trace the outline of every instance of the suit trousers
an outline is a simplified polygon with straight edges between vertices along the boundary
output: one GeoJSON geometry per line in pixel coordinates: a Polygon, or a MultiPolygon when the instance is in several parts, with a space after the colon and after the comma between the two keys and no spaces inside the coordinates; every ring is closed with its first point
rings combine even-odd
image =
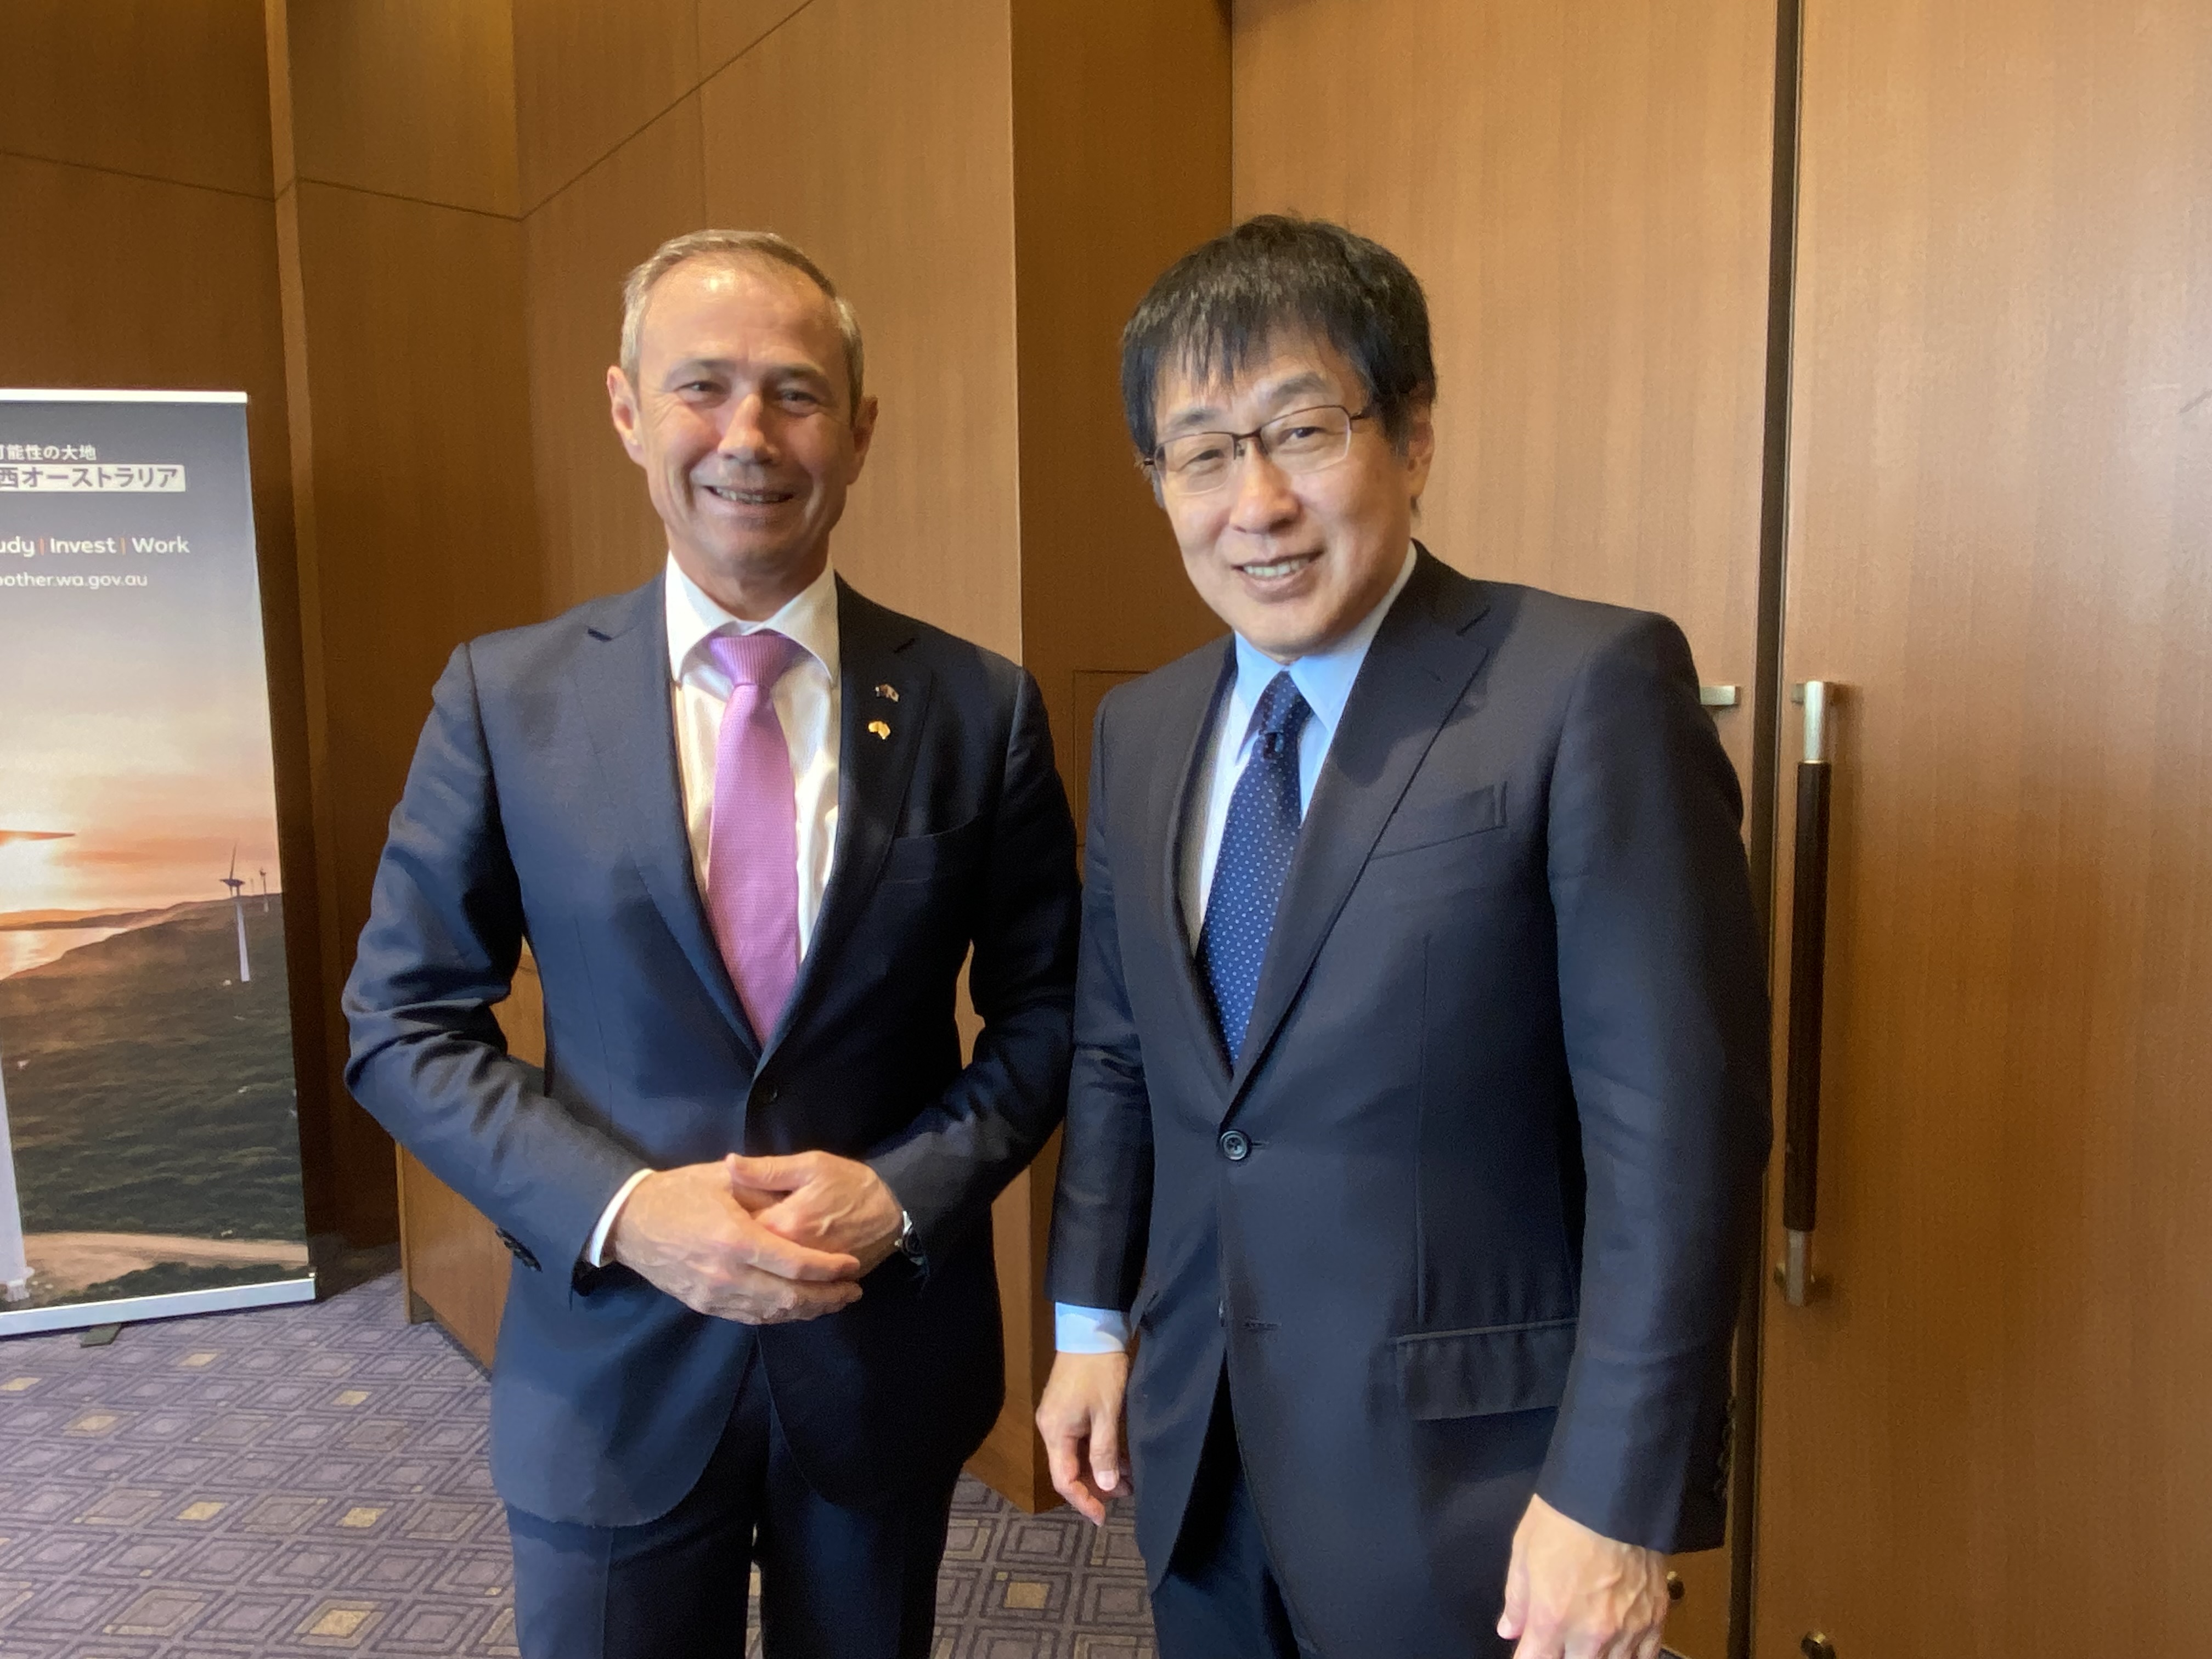
{"type": "Polygon", "coordinates": [[[697,1485],[668,1514],[636,1526],[602,1527],[550,1522],[508,1506],[514,1565],[518,1643],[525,1659],[740,1659],[745,1651],[749,1570],[757,1565],[765,1659],[927,1659],[933,1635],[937,1580],[957,1473],[866,1510],[842,1508],[819,1498],[807,1484],[783,1438],[763,1365],[751,1355],[725,1430],[697,1485]]]}
{"type": "MultiPolygon", "coordinates": [[[[1320,1648],[1297,1632],[1281,1582],[1268,1551],[1244,1468],[1224,1366],[1181,1529],[1152,1606],[1159,1659],[1316,1659],[1320,1648]]],[[[1391,1651],[1390,1659],[1510,1659],[1516,1644],[1496,1635],[1511,1537],[1525,1507],[1554,1421],[1554,1413],[1540,1411],[1427,1424],[1426,1444],[1441,1466],[1461,1471],[1447,1503],[1459,1513],[1455,1535],[1486,1534],[1495,1540],[1495,1549],[1483,1559],[1455,1559],[1438,1613],[1445,1622],[1433,1628],[1418,1654],[1391,1651]]],[[[1421,1578],[1430,1575],[1418,1562],[1408,1564],[1421,1578]]]]}
{"type": "Polygon", "coordinates": [[[1224,1366],[1217,1390],[1198,1470],[1170,1563],[1152,1601],[1159,1659],[1295,1659],[1315,1651],[1297,1640],[1267,1547],[1244,1471],[1224,1366]]]}

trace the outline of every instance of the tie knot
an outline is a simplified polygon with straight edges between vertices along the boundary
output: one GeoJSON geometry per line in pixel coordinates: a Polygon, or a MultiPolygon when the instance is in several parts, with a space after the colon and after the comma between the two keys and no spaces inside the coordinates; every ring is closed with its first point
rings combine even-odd
{"type": "Polygon", "coordinates": [[[763,629],[740,634],[722,633],[711,637],[708,643],[710,654],[734,684],[770,688],[796,663],[805,649],[789,637],[774,630],[763,629]]]}
{"type": "Polygon", "coordinates": [[[1266,687],[1253,715],[1253,733],[1262,738],[1279,738],[1286,741],[1296,738],[1311,711],[1288,671],[1279,672],[1266,687]]]}

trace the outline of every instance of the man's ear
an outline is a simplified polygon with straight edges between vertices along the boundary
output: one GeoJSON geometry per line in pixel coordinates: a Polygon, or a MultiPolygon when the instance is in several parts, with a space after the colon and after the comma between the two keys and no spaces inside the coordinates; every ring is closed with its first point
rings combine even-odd
{"type": "Polygon", "coordinates": [[[866,463],[876,430],[879,412],[879,400],[872,394],[862,398],[856,410],[852,424],[854,449],[853,477],[857,478],[866,463]]]}
{"type": "Polygon", "coordinates": [[[1433,399],[1424,398],[1415,400],[1408,406],[1404,445],[1404,460],[1408,473],[1411,499],[1417,504],[1425,493],[1436,448],[1433,419],[1433,399]]]}
{"type": "Polygon", "coordinates": [[[611,422],[627,453],[633,461],[641,465],[646,464],[640,427],[641,419],[635,388],[622,367],[611,365],[606,373],[606,386],[610,399],[611,422]]]}

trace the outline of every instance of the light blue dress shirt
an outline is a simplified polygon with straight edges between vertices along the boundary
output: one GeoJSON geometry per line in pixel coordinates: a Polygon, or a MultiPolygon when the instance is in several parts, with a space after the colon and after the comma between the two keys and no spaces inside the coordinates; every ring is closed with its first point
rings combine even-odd
{"type": "MultiPolygon", "coordinates": [[[[1252,718],[1266,686],[1286,668],[1312,713],[1299,735],[1300,811],[1304,812],[1361,667],[1380,625],[1412,574],[1417,554],[1409,545],[1401,568],[1387,594],[1349,635],[1328,649],[1281,665],[1240,635],[1235,635],[1236,677],[1207,739],[1210,752],[1198,773],[1199,785],[1186,805],[1187,823],[1202,827],[1200,835],[1184,838],[1179,888],[1188,946],[1195,953],[1230,805],[1240,775],[1253,752],[1252,718]]],[[[1121,1352],[1127,1346],[1128,1317],[1121,1310],[1056,1304],[1055,1346],[1059,1352],[1087,1353],[1121,1352]]]]}

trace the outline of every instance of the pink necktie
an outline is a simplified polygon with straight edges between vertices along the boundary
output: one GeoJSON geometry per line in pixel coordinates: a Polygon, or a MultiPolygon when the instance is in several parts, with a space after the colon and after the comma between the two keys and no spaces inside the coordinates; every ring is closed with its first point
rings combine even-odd
{"type": "Polygon", "coordinates": [[[803,647],[781,634],[763,629],[744,635],[718,635],[708,641],[709,652],[733,684],[719,729],[714,805],[709,835],[708,906],[720,950],[757,1039],[765,1047],[789,997],[799,968],[796,794],[790,751],[772,700],[773,686],[802,654],[803,647]]]}

